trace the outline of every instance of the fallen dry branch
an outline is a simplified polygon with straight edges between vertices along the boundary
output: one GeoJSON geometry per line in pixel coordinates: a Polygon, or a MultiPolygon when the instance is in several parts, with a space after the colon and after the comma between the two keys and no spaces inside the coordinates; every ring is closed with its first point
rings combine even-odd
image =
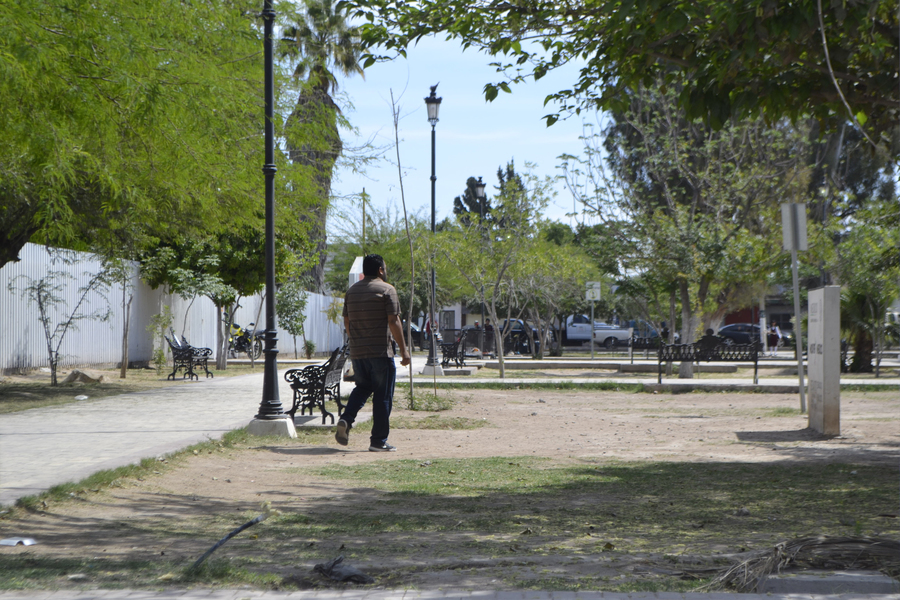
{"type": "Polygon", "coordinates": [[[729,568],[696,591],[728,589],[743,593],[751,593],[756,591],[760,582],[766,577],[774,573],[780,573],[787,568],[840,570],[855,569],[879,571],[892,577],[900,576],[900,542],[882,538],[858,538],[821,536],[804,538],[782,542],[770,549],[759,553],[729,568]]]}

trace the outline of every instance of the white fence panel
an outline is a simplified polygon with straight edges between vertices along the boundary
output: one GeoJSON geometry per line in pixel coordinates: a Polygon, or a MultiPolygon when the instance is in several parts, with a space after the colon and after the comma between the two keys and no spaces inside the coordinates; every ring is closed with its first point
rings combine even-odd
{"type": "MultiPolygon", "coordinates": [[[[68,265],[57,259],[43,246],[28,243],[20,253],[21,261],[0,267],[0,372],[11,373],[49,366],[47,345],[37,305],[21,295],[24,287],[54,271],[63,271],[69,275],[56,278],[62,286],[59,295],[63,302],[51,314],[51,328],[73,311],[79,299],[78,291],[101,269],[101,263],[94,255],[73,252],[77,262],[68,265]]],[[[184,335],[193,346],[217,348],[217,324],[220,317],[213,302],[204,296],[190,301],[151,288],[139,280],[137,265],[133,265],[131,284],[134,296],[131,308],[129,335],[129,363],[148,363],[152,358],[154,339],[147,329],[151,318],[168,305],[173,313],[172,327],[177,335],[184,335]]],[[[124,325],[123,290],[120,284],[107,291],[106,296],[96,293],[88,294],[79,312],[110,311],[110,318],[106,321],[83,320],[67,332],[60,347],[60,368],[120,364],[124,325]]],[[[343,326],[327,321],[324,311],[332,302],[332,297],[309,293],[306,314],[306,334],[316,345],[316,353],[327,354],[343,343],[343,326]]],[[[265,327],[265,310],[262,294],[241,300],[235,321],[245,326],[254,321],[258,330],[265,327]]],[[[278,348],[282,357],[293,358],[294,341],[286,331],[278,330],[278,348]]],[[[297,352],[302,356],[302,339],[297,339],[297,352]]]]}
{"type": "MultiPolygon", "coordinates": [[[[94,292],[87,293],[79,305],[82,295],[80,291],[101,269],[101,264],[95,257],[82,253],[68,253],[75,258],[75,262],[67,265],[60,258],[60,254],[51,254],[42,246],[27,244],[20,253],[21,261],[5,265],[0,271],[0,291],[3,301],[0,311],[0,329],[2,336],[0,343],[0,367],[5,371],[13,371],[49,365],[48,346],[44,329],[40,321],[39,307],[22,294],[26,287],[40,280],[59,288],[54,294],[60,301],[46,310],[51,334],[66,321],[69,315],[112,311],[107,321],[83,319],[74,323],[65,334],[59,347],[59,366],[65,367],[83,364],[115,362],[121,357],[122,320],[111,305],[115,297],[94,292]]],[[[57,345],[58,336],[52,343],[54,350],[57,345]]]]}
{"type": "MultiPolygon", "coordinates": [[[[306,318],[305,325],[306,337],[315,343],[317,352],[329,355],[335,349],[343,345],[344,341],[343,320],[339,318],[339,324],[332,323],[325,317],[325,312],[332,302],[332,297],[309,292],[307,306],[305,312],[306,318]]],[[[303,343],[298,340],[298,345],[303,343]]]]}
{"type": "MultiPolygon", "coordinates": [[[[307,296],[307,304],[304,314],[306,318],[305,325],[306,339],[314,341],[317,354],[329,355],[336,348],[343,345],[344,336],[342,320],[337,324],[330,322],[324,313],[332,302],[333,297],[309,292],[307,296]]],[[[235,313],[234,321],[243,327],[250,327],[250,323],[256,323],[253,327],[258,330],[265,330],[265,315],[264,296],[260,294],[240,299],[240,307],[235,313]]],[[[277,315],[278,311],[276,306],[276,327],[278,334],[277,348],[281,357],[293,358],[295,353],[300,357],[304,357],[302,337],[298,336],[295,343],[293,337],[278,324],[277,315]]]]}

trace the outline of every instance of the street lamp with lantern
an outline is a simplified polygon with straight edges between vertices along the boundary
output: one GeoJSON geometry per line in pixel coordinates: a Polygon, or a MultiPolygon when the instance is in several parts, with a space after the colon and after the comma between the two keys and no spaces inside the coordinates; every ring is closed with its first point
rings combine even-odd
{"type": "MultiPolygon", "coordinates": [[[[479,203],[480,221],[480,229],[484,233],[484,214],[486,198],[485,193],[485,189],[486,185],[483,181],[480,175],[474,186],[475,195],[479,203]]],[[[480,334],[481,338],[480,343],[480,347],[483,351],[485,347],[484,339],[485,324],[484,286],[482,282],[481,289],[481,330],[480,334]]]]}
{"type": "MultiPolygon", "coordinates": [[[[428,120],[432,127],[431,138],[431,233],[435,234],[436,216],[436,200],[435,145],[436,138],[435,127],[438,121],[439,110],[442,98],[436,96],[437,83],[430,87],[430,95],[425,98],[428,120]]],[[[428,359],[423,374],[444,375],[436,356],[436,343],[437,325],[435,321],[436,299],[435,295],[436,281],[434,266],[432,260],[431,275],[431,290],[429,318],[431,322],[431,341],[428,359]]]]}
{"type": "Polygon", "coordinates": [[[274,86],[273,49],[275,13],[271,0],[264,0],[262,14],[264,22],[264,79],[265,119],[264,128],[265,162],[263,169],[265,184],[265,231],[266,303],[265,358],[262,397],[258,413],[247,427],[248,432],[253,435],[280,435],[295,438],[296,434],[293,419],[283,411],[278,388],[275,303],[275,269],[274,258],[275,250],[274,209],[274,178],[277,170],[274,157],[274,86]]]}

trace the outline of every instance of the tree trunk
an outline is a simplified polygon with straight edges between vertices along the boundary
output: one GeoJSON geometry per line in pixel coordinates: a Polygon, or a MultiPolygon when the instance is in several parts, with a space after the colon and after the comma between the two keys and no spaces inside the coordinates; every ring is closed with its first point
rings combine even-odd
{"type": "MultiPolygon", "coordinates": [[[[685,280],[678,283],[682,304],[682,323],[681,344],[689,344],[695,341],[696,324],[691,305],[689,285],[685,280]]],[[[693,363],[689,361],[682,361],[679,366],[679,379],[693,379],[693,363]]]]}
{"type": "Polygon", "coordinates": [[[849,371],[855,373],[867,373],[872,372],[873,341],[870,332],[863,330],[859,330],[854,339],[854,355],[849,367],[849,371]]]}
{"type": "Polygon", "coordinates": [[[34,225],[36,214],[38,210],[38,203],[26,201],[23,197],[12,194],[5,194],[0,201],[0,222],[3,226],[0,230],[0,269],[8,263],[20,261],[19,252],[39,228],[34,225]]]}
{"type": "Polygon", "coordinates": [[[492,323],[494,342],[494,350],[499,362],[499,375],[500,379],[505,379],[505,369],[504,352],[502,335],[502,331],[500,330],[498,317],[494,299],[492,298],[491,303],[488,309],[492,323]]]}
{"type": "Polygon", "coordinates": [[[229,326],[223,316],[224,308],[216,303],[217,327],[217,337],[216,370],[225,370],[227,367],[227,336],[224,332],[224,329],[229,326]]]}
{"type": "Polygon", "coordinates": [[[239,295],[231,306],[221,306],[217,305],[217,316],[219,320],[217,331],[217,341],[218,351],[216,357],[216,370],[227,370],[227,364],[229,344],[230,327],[239,304],[239,295]],[[223,311],[225,316],[223,318],[223,311]]]}
{"type": "Polygon", "coordinates": [[[126,291],[123,288],[124,321],[123,328],[122,353],[122,360],[120,370],[120,379],[126,379],[129,356],[128,355],[128,346],[130,323],[130,309],[135,295],[131,294],[126,303],[125,298],[126,291]]]}
{"type": "MultiPolygon", "coordinates": [[[[664,341],[667,344],[674,344],[676,328],[676,290],[672,289],[670,293],[669,312],[669,330],[668,339],[664,341]]],[[[670,360],[666,365],[666,377],[672,377],[673,365],[670,360]]]]}
{"type": "Polygon", "coordinates": [[[51,380],[51,386],[57,386],[58,384],[57,372],[58,366],[58,352],[52,352],[50,358],[51,380]]]}

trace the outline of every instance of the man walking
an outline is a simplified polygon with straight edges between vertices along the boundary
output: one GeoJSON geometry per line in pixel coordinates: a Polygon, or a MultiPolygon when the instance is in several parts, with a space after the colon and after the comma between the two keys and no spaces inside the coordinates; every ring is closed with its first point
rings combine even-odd
{"type": "Polygon", "coordinates": [[[398,295],[395,288],[386,282],[387,273],[383,257],[372,253],[363,258],[363,279],[350,287],[345,297],[343,312],[345,327],[349,337],[350,357],[354,372],[355,387],[349,396],[348,403],[337,425],[335,439],[341,445],[348,445],[350,431],[358,413],[371,394],[372,398],[373,420],[369,451],[378,452],[388,452],[397,450],[387,442],[396,374],[392,337],[399,346],[402,367],[410,364],[410,355],[403,336],[398,295]]]}

